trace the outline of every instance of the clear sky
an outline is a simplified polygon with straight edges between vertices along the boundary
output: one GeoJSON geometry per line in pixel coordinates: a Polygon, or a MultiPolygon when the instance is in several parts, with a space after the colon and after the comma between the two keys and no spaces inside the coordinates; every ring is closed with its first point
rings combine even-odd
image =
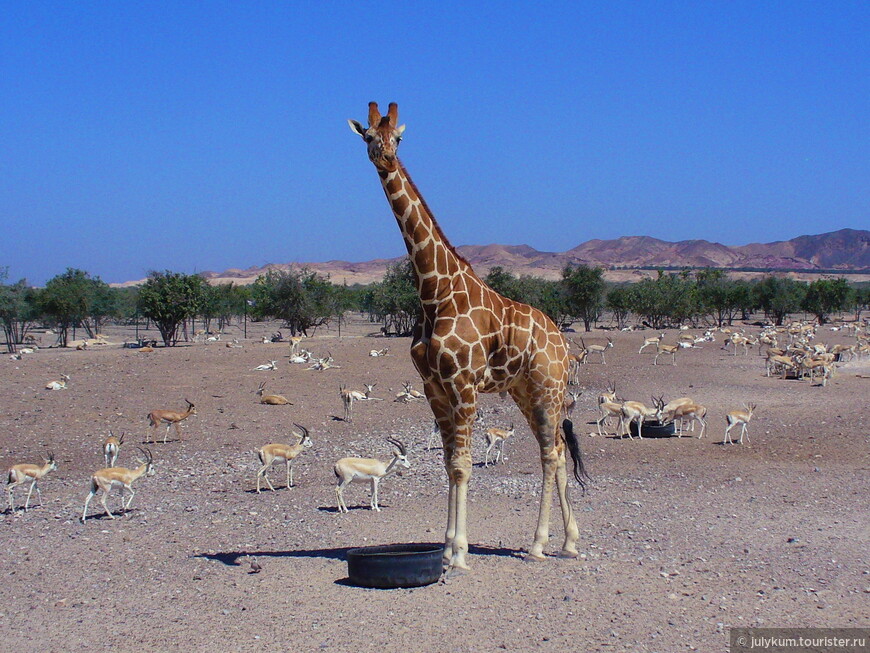
{"type": "Polygon", "coordinates": [[[0,267],[9,266],[9,279],[40,283],[72,266],[112,282],[143,278],[150,269],[192,272],[296,261],[361,260],[404,254],[402,241],[362,142],[346,125],[347,118],[365,121],[368,101],[399,102],[400,121],[408,126],[399,154],[453,244],[527,244],[544,251],[563,251],[592,238],[647,235],[669,240],[699,238],[735,245],[870,225],[870,5],[866,2],[407,2],[71,2],[5,2],[0,12],[0,267]]]}

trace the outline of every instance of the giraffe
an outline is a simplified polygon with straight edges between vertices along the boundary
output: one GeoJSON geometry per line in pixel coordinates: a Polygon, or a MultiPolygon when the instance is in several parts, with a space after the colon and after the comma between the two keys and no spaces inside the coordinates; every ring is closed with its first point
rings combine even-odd
{"type": "Polygon", "coordinates": [[[574,476],[583,488],[586,474],[576,436],[563,408],[568,369],[568,347],[557,326],[538,309],[503,297],[487,286],[450,244],[395,152],[406,128],[398,125],[397,103],[390,103],[387,115],[382,117],[375,102],[370,102],[367,128],[355,120],[348,121],[352,130],[364,139],[401,232],[411,261],[422,311],[412,339],[411,358],[423,382],[426,397],[441,432],[449,488],[444,560],[449,572],[468,570],[467,496],[472,467],[471,440],[479,393],[507,392],[520,408],[538,442],[543,473],[542,491],[537,526],[527,559],[540,560],[549,539],[550,509],[554,485],[558,492],[564,528],[564,542],[559,556],[576,557],[579,532],[567,495],[566,444],[572,458],[574,476]]]}

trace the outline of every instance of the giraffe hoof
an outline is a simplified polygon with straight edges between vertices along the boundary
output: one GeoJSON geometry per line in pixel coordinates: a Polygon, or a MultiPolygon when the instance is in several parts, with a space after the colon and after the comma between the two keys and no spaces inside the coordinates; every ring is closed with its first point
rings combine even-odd
{"type": "Polygon", "coordinates": [[[524,562],[540,562],[546,560],[546,557],[543,555],[539,555],[529,553],[523,558],[524,562]]]}
{"type": "Polygon", "coordinates": [[[563,559],[575,559],[579,557],[578,551],[565,550],[561,550],[557,555],[558,558],[563,559]]]}
{"type": "Polygon", "coordinates": [[[451,580],[465,575],[471,571],[468,567],[455,567],[449,566],[444,573],[444,580],[451,580]]]}

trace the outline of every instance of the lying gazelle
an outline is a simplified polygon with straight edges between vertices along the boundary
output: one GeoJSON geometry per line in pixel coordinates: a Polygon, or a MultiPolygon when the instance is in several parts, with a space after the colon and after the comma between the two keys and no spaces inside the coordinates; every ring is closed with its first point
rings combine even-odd
{"type": "Polygon", "coordinates": [[[342,458],[335,463],[334,468],[337,484],[335,489],[337,501],[338,511],[342,513],[349,512],[343,497],[343,490],[349,483],[371,481],[371,510],[380,511],[378,503],[378,484],[381,479],[394,471],[399,467],[410,468],[405,446],[401,441],[391,438],[387,438],[388,442],[393,445],[392,458],[388,464],[378,459],[362,458],[342,458]]]}
{"type": "Polygon", "coordinates": [[[414,399],[425,399],[425,395],[418,391],[413,388],[410,382],[404,382],[403,385],[407,394],[414,399]]]}
{"type": "Polygon", "coordinates": [[[272,371],[277,369],[276,360],[272,360],[267,364],[262,364],[254,368],[253,367],[253,371],[272,371]]]}
{"type": "Polygon", "coordinates": [[[656,347],[664,337],[666,335],[662,332],[657,336],[649,337],[644,339],[644,341],[639,350],[638,353],[642,353],[642,352],[646,347],[651,346],[656,347]]]}
{"type": "Polygon", "coordinates": [[[585,341],[581,337],[581,342],[584,349],[588,352],[587,359],[589,354],[596,353],[600,355],[602,364],[606,364],[605,355],[605,351],[609,348],[615,347],[612,340],[609,336],[607,337],[608,345],[601,345],[595,344],[587,346],[585,345],[585,341]]]}
{"type": "Polygon", "coordinates": [[[265,380],[259,384],[258,389],[255,394],[260,397],[259,401],[261,404],[272,405],[292,405],[292,402],[282,395],[268,394],[264,394],[264,391],[266,384],[265,380]]]}
{"type": "Polygon", "coordinates": [[[747,426],[753,415],[753,413],[757,406],[756,404],[744,404],[744,410],[730,411],[726,416],[726,424],[725,435],[723,441],[723,445],[729,443],[734,443],[731,439],[729,433],[732,428],[739,424],[742,426],[738,443],[742,445],[744,434],[747,438],[747,443],[749,440],[747,430],[747,426]]]}
{"type": "Polygon", "coordinates": [[[153,465],[153,460],[150,450],[138,448],[147,458],[139,461],[140,465],[134,469],[130,469],[122,467],[112,467],[98,470],[91,476],[90,492],[86,499],[81,520],[85,523],[89,503],[98,490],[102,491],[101,503],[110,519],[115,519],[106,502],[108,495],[114,486],[120,488],[121,504],[122,512],[128,510],[132,502],[135,493],[131,486],[134,481],[144,475],[152,476],[155,472],[153,465]],[[124,498],[124,489],[130,493],[125,505],[124,498]]]}
{"type": "Polygon", "coordinates": [[[61,378],[59,381],[55,380],[50,381],[45,385],[45,389],[56,390],[65,389],[67,385],[70,380],[70,376],[65,374],[61,374],[61,378]]]}
{"type": "Polygon", "coordinates": [[[657,365],[657,361],[659,356],[663,354],[668,354],[672,356],[672,365],[676,366],[676,354],[680,348],[679,345],[669,345],[658,342],[656,346],[657,347],[656,354],[654,358],[654,365],[657,365]]]}
{"type": "Polygon", "coordinates": [[[192,415],[196,415],[196,408],[189,400],[185,399],[188,406],[186,411],[182,412],[167,410],[156,410],[149,413],[148,417],[152,429],[149,438],[148,443],[154,443],[154,438],[158,425],[162,423],[166,424],[166,430],[164,434],[163,444],[167,442],[168,431],[171,426],[174,426],[179,442],[182,438],[179,423],[192,415]]]}
{"type": "Polygon", "coordinates": [[[515,431],[513,422],[508,429],[494,428],[487,429],[485,433],[487,447],[485,455],[484,467],[488,466],[490,453],[495,449],[494,464],[498,464],[499,461],[504,462],[503,452],[505,440],[513,436],[515,431]]]}
{"type": "Polygon", "coordinates": [[[120,437],[115,436],[113,432],[110,429],[110,434],[103,444],[103,450],[105,463],[106,467],[113,467],[117,460],[121,446],[123,445],[125,433],[122,433],[120,437]]]}
{"type": "Polygon", "coordinates": [[[262,465],[257,474],[257,493],[261,492],[259,479],[264,478],[271,491],[276,491],[267,477],[267,471],[274,462],[286,462],[286,488],[293,487],[293,461],[307,448],[312,447],[312,441],[306,428],[298,424],[293,424],[303,432],[301,433],[292,432],[299,440],[294,446],[280,443],[268,444],[258,450],[257,454],[262,465]]]}
{"type": "Polygon", "coordinates": [[[13,492],[14,488],[30,480],[31,484],[29,489],[24,507],[24,513],[28,510],[31,496],[34,489],[36,489],[40,505],[42,504],[41,493],[37,482],[52,471],[57,469],[57,465],[53,453],[49,453],[46,461],[41,465],[23,463],[14,465],[8,469],[7,485],[9,500],[9,509],[10,513],[15,513],[13,498],[13,492]]]}

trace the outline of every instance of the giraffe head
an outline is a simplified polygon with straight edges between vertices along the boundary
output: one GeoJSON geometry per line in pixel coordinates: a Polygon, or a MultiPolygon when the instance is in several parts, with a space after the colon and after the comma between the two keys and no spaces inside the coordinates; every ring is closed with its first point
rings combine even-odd
{"type": "Polygon", "coordinates": [[[390,103],[387,116],[381,116],[376,102],[369,102],[368,129],[355,120],[347,120],[353,131],[361,136],[368,146],[368,156],[378,170],[389,172],[396,170],[398,163],[396,152],[405,129],[404,125],[398,126],[398,111],[396,103],[390,103]]]}

